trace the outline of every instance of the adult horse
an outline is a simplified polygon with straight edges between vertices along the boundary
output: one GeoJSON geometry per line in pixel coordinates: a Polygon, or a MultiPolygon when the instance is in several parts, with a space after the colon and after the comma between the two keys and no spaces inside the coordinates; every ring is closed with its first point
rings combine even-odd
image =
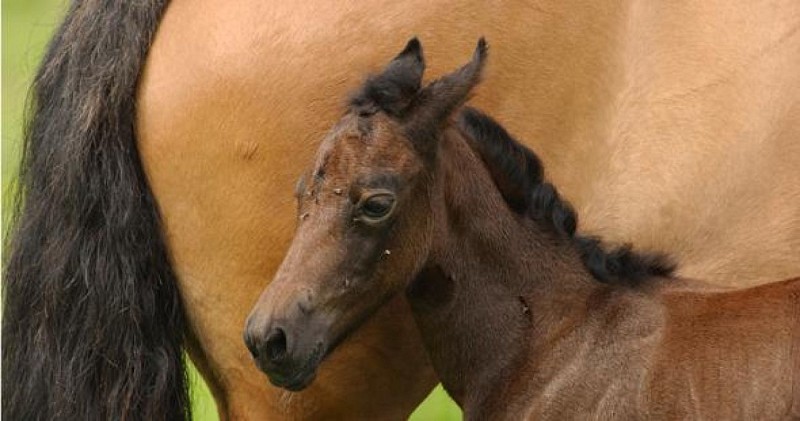
{"type": "Polygon", "coordinates": [[[241,338],[245,317],[282,258],[292,233],[294,204],[287,194],[341,105],[338,98],[361,82],[355,75],[380,66],[413,33],[429,43],[430,75],[453,67],[480,34],[489,37],[497,54],[478,104],[539,152],[558,187],[583,215],[583,228],[613,241],[632,241],[643,247],[672,253],[681,264],[681,275],[746,285],[796,275],[800,268],[800,187],[795,179],[800,131],[800,4],[792,0],[778,2],[670,4],[624,0],[600,5],[575,1],[507,2],[339,2],[187,1],[146,0],[133,3],[75,2],[48,52],[38,76],[23,169],[23,201],[5,275],[3,333],[3,382],[18,388],[4,388],[3,411],[12,418],[172,418],[187,410],[179,349],[185,344],[213,391],[222,415],[229,418],[264,417],[406,416],[436,382],[403,301],[396,301],[332,354],[312,388],[296,395],[279,391],[255,368],[241,338]]]}

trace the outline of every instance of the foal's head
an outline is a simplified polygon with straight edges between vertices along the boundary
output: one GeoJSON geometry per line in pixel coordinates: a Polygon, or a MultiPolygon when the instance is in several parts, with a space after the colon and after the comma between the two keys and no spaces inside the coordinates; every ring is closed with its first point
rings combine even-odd
{"type": "Polygon", "coordinates": [[[471,90],[478,82],[486,55],[486,43],[480,40],[471,61],[456,71],[422,87],[424,64],[420,43],[414,38],[380,75],[369,78],[350,102],[348,111],[322,141],[314,167],[298,184],[296,191],[298,203],[298,228],[290,248],[274,279],[262,295],[248,320],[245,339],[260,368],[267,373],[274,384],[292,390],[301,390],[310,383],[321,360],[344,338],[389,299],[408,284],[428,258],[433,235],[431,191],[439,139],[451,116],[466,100],[471,90]]]}

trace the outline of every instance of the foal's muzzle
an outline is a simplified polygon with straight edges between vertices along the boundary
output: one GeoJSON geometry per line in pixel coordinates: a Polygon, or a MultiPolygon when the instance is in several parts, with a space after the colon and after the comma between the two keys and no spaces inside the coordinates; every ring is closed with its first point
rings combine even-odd
{"type": "Polygon", "coordinates": [[[289,319],[261,318],[256,310],[248,319],[244,335],[245,342],[259,368],[268,376],[273,385],[292,391],[299,391],[305,388],[314,380],[317,369],[325,353],[325,346],[321,339],[323,330],[320,323],[315,323],[314,317],[309,314],[298,314],[296,318],[289,319]]]}

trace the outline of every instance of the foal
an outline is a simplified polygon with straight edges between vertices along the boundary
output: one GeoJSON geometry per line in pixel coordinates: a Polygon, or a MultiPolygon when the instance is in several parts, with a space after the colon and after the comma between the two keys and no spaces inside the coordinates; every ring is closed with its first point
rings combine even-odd
{"type": "Polygon", "coordinates": [[[576,236],[576,214],[543,177],[540,161],[487,116],[462,106],[479,79],[487,51],[482,39],[471,61],[459,70],[421,88],[424,66],[420,43],[413,39],[381,74],[368,79],[350,103],[349,111],[324,139],[309,177],[298,184],[298,230],[285,260],[248,319],[245,339],[258,365],[277,386],[300,391],[313,380],[317,367],[338,343],[394,295],[405,290],[440,381],[470,419],[516,418],[702,418],[777,419],[800,416],[800,280],[785,281],[745,290],[717,290],[700,283],[671,277],[672,266],[662,256],[637,254],[627,247],[607,252],[598,239],[576,236]]]}

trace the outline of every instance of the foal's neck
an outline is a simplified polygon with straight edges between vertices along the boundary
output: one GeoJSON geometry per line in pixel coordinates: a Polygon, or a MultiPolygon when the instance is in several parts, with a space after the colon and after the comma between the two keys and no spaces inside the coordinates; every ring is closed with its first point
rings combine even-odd
{"type": "Polygon", "coordinates": [[[488,391],[498,387],[505,373],[527,357],[535,341],[546,341],[562,328],[565,320],[572,320],[586,308],[581,306],[599,286],[585,268],[577,251],[567,242],[528,219],[512,212],[501,197],[489,175],[477,156],[453,131],[448,134],[441,144],[438,180],[432,193],[447,209],[433,209],[436,231],[436,239],[429,265],[408,290],[409,298],[435,368],[444,386],[460,405],[478,405],[488,391]]]}

